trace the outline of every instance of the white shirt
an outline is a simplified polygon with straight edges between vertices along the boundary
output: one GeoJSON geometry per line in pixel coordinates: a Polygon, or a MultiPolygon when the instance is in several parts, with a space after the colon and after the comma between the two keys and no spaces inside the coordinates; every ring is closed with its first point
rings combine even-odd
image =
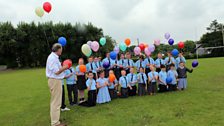
{"type": "Polygon", "coordinates": [[[62,67],[61,64],[59,60],[59,56],[57,55],[53,52],[48,56],[48,57],[46,65],[46,76],[49,78],[59,79],[63,79],[64,77],[64,72],[60,73],[62,74],[56,75],[55,73],[59,71],[59,69],[63,68],[62,67]]]}

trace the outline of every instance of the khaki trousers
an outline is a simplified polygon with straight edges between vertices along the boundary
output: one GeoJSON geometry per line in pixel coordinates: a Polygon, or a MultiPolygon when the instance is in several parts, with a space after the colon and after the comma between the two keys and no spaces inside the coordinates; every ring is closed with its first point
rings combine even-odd
{"type": "Polygon", "coordinates": [[[60,124],[60,120],[59,122],[60,116],[60,110],[62,98],[62,81],[58,79],[48,79],[48,84],[50,91],[51,96],[50,103],[50,108],[51,124],[52,126],[56,126],[56,125],[60,124]]]}

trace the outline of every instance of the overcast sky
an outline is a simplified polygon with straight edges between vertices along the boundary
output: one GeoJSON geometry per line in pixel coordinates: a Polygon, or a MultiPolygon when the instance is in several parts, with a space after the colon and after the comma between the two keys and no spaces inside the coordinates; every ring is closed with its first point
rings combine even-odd
{"type": "Polygon", "coordinates": [[[100,27],[104,30],[104,34],[112,36],[117,42],[122,42],[126,38],[130,38],[134,42],[138,37],[141,42],[146,42],[150,45],[154,39],[160,39],[164,42],[164,34],[168,31],[175,40],[175,42],[187,40],[198,40],[202,34],[206,32],[206,28],[212,20],[217,19],[219,22],[224,23],[224,0],[150,0],[49,0],[52,4],[53,8],[50,14],[45,14],[42,19],[36,16],[34,11],[36,7],[41,6],[45,0],[0,0],[0,21],[11,21],[15,25],[22,21],[30,22],[46,21],[53,20],[54,23],[61,22],[71,22],[73,25],[76,22],[86,23],[91,22],[98,27],[100,27]]]}

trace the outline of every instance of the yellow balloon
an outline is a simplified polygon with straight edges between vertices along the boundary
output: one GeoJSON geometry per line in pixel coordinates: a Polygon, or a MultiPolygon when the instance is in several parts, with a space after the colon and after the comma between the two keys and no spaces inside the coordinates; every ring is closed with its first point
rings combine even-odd
{"type": "Polygon", "coordinates": [[[90,49],[89,45],[85,44],[83,45],[82,45],[81,49],[83,54],[88,57],[91,56],[92,52],[91,47],[90,49]]]}
{"type": "Polygon", "coordinates": [[[40,17],[42,17],[44,15],[44,11],[42,7],[37,7],[35,10],[36,15],[40,17]]]}

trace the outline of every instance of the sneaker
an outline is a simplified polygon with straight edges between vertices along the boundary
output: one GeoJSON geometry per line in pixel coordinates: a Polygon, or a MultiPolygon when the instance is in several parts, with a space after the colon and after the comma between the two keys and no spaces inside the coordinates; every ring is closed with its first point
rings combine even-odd
{"type": "Polygon", "coordinates": [[[66,107],[65,108],[60,110],[63,112],[66,111],[70,111],[70,109],[66,107]]]}

